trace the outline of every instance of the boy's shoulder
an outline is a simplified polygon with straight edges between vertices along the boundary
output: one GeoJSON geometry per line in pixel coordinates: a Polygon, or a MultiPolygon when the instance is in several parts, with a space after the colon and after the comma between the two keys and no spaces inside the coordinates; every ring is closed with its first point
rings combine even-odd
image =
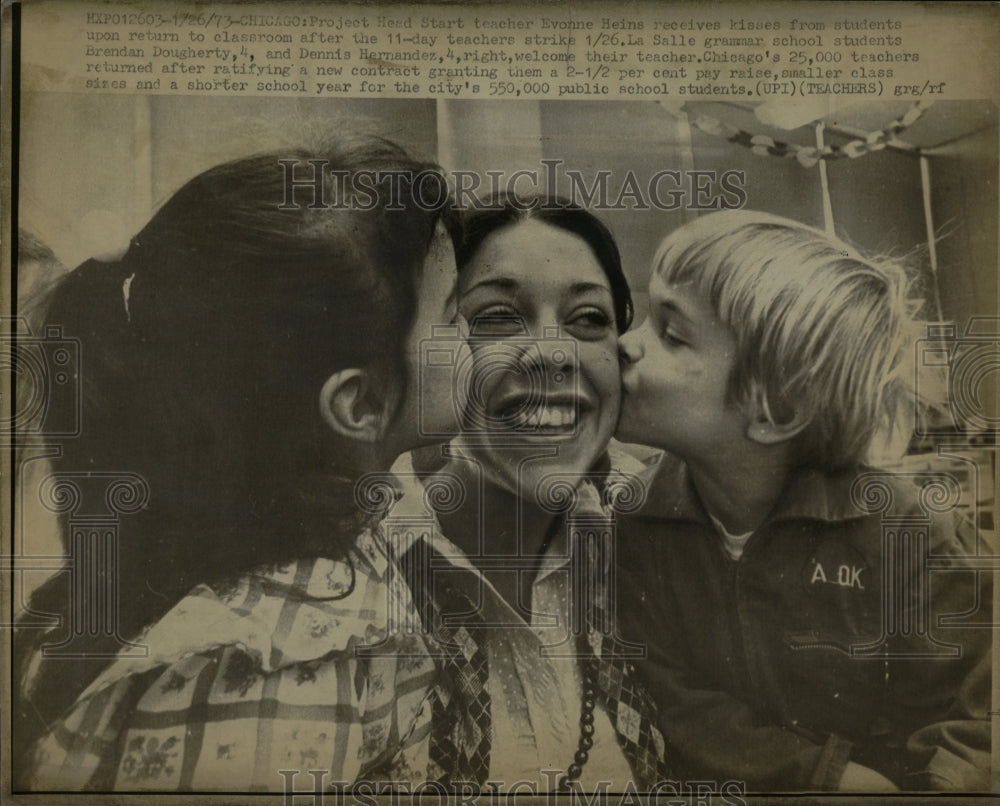
{"type": "MultiPolygon", "coordinates": [[[[938,527],[953,522],[962,496],[961,483],[950,474],[943,472],[907,472],[857,465],[847,469],[832,471],[817,467],[802,467],[790,473],[770,517],[769,521],[799,519],[833,522],[870,518],[883,520],[908,519],[932,520],[938,527]]],[[[668,452],[658,458],[653,477],[649,480],[645,503],[638,515],[650,519],[689,519],[710,522],[692,482],[688,468],[684,461],[668,452]]]]}
{"type": "Polygon", "coordinates": [[[860,466],[850,476],[849,496],[851,508],[860,516],[872,516],[886,522],[911,521],[929,521],[939,528],[945,525],[959,527],[969,523],[967,502],[968,492],[962,479],[947,468],[916,470],[897,470],[860,466]]]}
{"type": "Polygon", "coordinates": [[[922,507],[920,489],[913,479],[904,474],[860,464],[849,468],[834,470],[813,466],[798,468],[790,473],[774,511],[774,517],[801,517],[827,521],[837,521],[876,516],[899,518],[913,516],[919,513],[922,507]]]}
{"type": "Polygon", "coordinates": [[[926,535],[926,550],[936,555],[965,556],[977,553],[978,533],[974,516],[960,506],[964,497],[961,481],[945,471],[912,472],[859,465],[852,468],[834,473],[817,470],[804,471],[792,479],[772,519],[801,517],[825,522],[832,530],[829,535],[852,536],[851,540],[881,554],[890,539],[894,546],[906,533],[915,538],[926,535]]]}

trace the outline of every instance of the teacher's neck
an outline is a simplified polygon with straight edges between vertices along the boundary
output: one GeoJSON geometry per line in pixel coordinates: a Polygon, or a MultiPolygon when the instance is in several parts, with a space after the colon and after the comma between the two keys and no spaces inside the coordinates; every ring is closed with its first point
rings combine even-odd
{"type": "Polygon", "coordinates": [[[545,511],[532,501],[518,496],[504,487],[485,481],[481,500],[477,494],[468,496],[463,506],[454,512],[438,514],[444,535],[462,549],[507,602],[516,609],[518,600],[527,604],[531,602],[530,591],[538,571],[522,570],[531,566],[526,561],[540,558],[564,521],[561,517],[545,511]],[[511,557],[511,563],[506,567],[497,559],[511,557]]]}

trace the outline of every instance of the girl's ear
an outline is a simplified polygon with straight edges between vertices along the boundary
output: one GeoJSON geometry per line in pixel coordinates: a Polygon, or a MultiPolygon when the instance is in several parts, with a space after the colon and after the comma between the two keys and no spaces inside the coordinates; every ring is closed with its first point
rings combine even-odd
{"type": "Polygon", "coordinates": [[[320,412],[325,422],[338,434],[358,442],[375,443],[382,437],[386,426],[386,412],[379,395],[375,394],[367,370],[351,368],[338,371],[329,377],[321,388],[319,398],[320,412]]]}
{"type": "Polygon", "coordinates": [[[775,445],[790,440],[807,427],[811,419],[800,407],[788,404],[782,404],[779,411],[771,411],[759,395],[755,395],[752,403],[749,407],[749,417],[746,429],[748,439],[762,445],[775,445]]]}

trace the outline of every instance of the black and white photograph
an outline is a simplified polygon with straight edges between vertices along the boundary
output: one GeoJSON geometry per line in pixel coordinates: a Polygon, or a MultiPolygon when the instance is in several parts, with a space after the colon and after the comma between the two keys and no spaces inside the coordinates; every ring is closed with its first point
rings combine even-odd
{"type": "Polygon", "coordinates": [[[999,792],[994,576],[1000,565],[996,524],[999,374],[997,12],[991,4],[766,4],[590,5],[65,3],[7,5],[6,154],[2,360],[4,672],[2,779],[11,803],[297,803],[634,804],[977,802],[999,792]]]}

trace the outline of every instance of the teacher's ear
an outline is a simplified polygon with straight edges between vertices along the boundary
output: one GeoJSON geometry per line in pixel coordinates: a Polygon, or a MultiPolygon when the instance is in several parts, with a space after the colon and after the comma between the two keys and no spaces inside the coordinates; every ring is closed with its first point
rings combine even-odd
{"type": "Polygon", "coordinates": [[[321,388],[319,398],[320,412],[327,425],[340,435],[359,442],[374,443],[382,437],[386,421],[386,409],[381,398],[373,389],[369,374],[365,369],[351,368],[338,371],[328,378],[321,388]]]}

